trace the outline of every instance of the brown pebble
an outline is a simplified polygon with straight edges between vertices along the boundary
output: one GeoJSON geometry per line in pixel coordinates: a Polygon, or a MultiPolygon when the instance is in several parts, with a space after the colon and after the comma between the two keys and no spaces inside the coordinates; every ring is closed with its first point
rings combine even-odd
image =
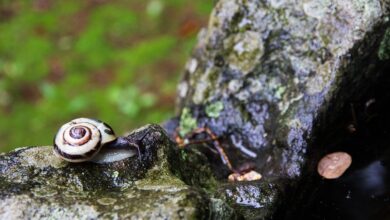
{"type": "Polygon", "coordinates": [[[317,171],[321,176],[327,179],[334,179],[338,178],[348,169],[352,162],[352,158],[351,157],[348,153],[342,152],[337,152],[326,155],[322,158],[318,164],[317,171]]]}

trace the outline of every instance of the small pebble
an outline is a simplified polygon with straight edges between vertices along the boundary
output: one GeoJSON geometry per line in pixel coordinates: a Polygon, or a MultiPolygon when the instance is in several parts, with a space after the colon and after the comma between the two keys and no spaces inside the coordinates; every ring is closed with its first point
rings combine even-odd
{"type": "Polygon", "coordinates": [[[101,198],[97,200],[98,203],[102,205],[110,205],[114,204],[117,200],[112,198],[101,198]]]}
{"type": "Polygon", "coordinates": [[[336,152],[327,155],[322,158],[318,164],[317,171],[320,175],[326,179],[336,179],[343,175],[344,172],[348,169],[352,162],[352,158],[351,157],[348,153],[342,152],[336,152]]]}
{"type": "Polygon", "coordinates": [[[229,175],[228,179],[230,182],[239,181],[251,181],[258,180],[262,178],[261,174],[255,171],[250,171],[250,172],[243,174],[242,175],[238,173],[233,173],[229,175]]]}

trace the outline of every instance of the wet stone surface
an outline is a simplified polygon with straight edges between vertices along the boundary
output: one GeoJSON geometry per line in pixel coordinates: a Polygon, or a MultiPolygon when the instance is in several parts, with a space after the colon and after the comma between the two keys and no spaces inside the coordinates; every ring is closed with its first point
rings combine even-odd
{"type": "MultiPolygon", "coordinates": [[[[283,192],[294,189],[306,171],[304,167],[310,162],[307,153],[316,147],[311,145],[316,134],[328,124],[333,123],[351,99],[360,99],[373,83],[380,81],[381,69],[386,68],[389,40],[389,2],[377,0],[355,0],[351,1],[335,0],[324,1],[320,0],[293,1],[219,0],[216,5],[209,20],[209,25],[198,34],[198,42],[191,57],[188,61],[184,75],[178,87],[178,117],[167,124],[168,133],[174,136],[177,130],[182,136],[198,128],[208,127],[217,136],[235,168],[243,167],[248,163],[254,164],[254,169],[264,177],[260,180],[278,185],[282,181],[288,180],[272,202],[283,200],[283,192]]],[[[213,143],[191,146],[200,149],[207,155],[216,176],[222,179],[227,177],[230,172],[213,151],[213,143]]],[[[201,134],[192,138],[200,140],[208,137],[201,134]]],[[[269,209],[264,208],[260,211],[266,213],[269,209]]],[[[245,207],[237,202],[236,207],[245,207]]],[[[235,195],[228,201],[235,201],[235,195]]],[[[243,216],[250,218],[249,213],[243,216]]]]}
{"type": "MultiPolygon", "coordinates": [[[[375,80],[378,76],[376,70],[382,68],[378,51],[381,57],[386,57],[386,43],[381,42],[385,37],[385,31],[388,26],[388,2],[376,0],[356,0],[347,2],[340,0],[325,1],[313,0],[293,2],[289,1],[261,1],[221,0],[216,5],[211,15],[208,27],[200,32],[198,42],[189,61],[178,92],[178,111],[182,117],[178,119],[181,128],[186,127],[188,115],[196,121],[195,127],[208,127],[225,141],[224,145],[234,158],[237,167],[241,160],[253,160],[262,175],[287,177],[292,178],[300,176],[310,138],[324,114],[330,107],[342,104],[351,93],[365,88],[367,80],[375,80]],[[218,111],[210,115],[207,109],[216,103],[222,103],[218,111]],[[183,118],[183,111],[188,112],[183,118]],[[372,67],[367,68],[368,62],[372,67]]],[[[335,106],[335,112],[340,108],[335,106]]]]}
{"type": "Polygon", "coordinates": [[[241,182],[226,184],[222,184],[219,188],[216,193],[217,196],[222,198],[233,208],[246,219],[270,219],[270,216],[273,216],[280,202],[281,194],[280,185],[275,185],[272,183],[267,181],[263,181],[259,181],[247,182],[241,182]]]}
{"type": "Polygon", "coordinates": [[[389,110],[390,92],[389,88],[390,76],[385,74],[390,67],[390,63],[383,69],[379,82],[371,85],[370,89],[365,93],[361,99],[352,99],[348,101],[349,105],[344,108],[337,120],[321,131],[314,142],[317,147],[309,153],[309,162],[306,167],[306,177],[302,178],[297,189],[294,193],[290,193],[285,206],[280,208],[278,219],[300,219],[304,218],[313,219],[350,219],[363,220],[368,219],[387,220],[390,216],[389,204],[390,198],[390,170],[389,127],[390,119],[389,110]],[[347,152],[352,158],[352,164],[338,179],[325,179],[316,173],[317,166],[323,157],[331,152],[347,152]]]}
{"type": "Polygon", "coordinates": [[[39,219],[43,218],[60,219],[122,219],[126,218],[139,219],[192,219],[200,216],[217,215],[225,215],[228,219],[233,212],[219,213],[218,209],[222,210],[226,205],[223,201],[219,201],[220,205],[211,211],[209,209],[210,200],[205,193],[194,187],[189,186],[172,174],[168,157],[175,157],[174,144],[170,142],[162,128],[156,125],[150,125],[133,132],[128,138],[137,139],[147,132],[149,133],[142,139],[142,144],[146,149],[140,160],[137,156],[111,163],[103,164],[98,164],[90,162],[75,164],[65,162],[54,156],[51,146],[45,147],[29,147],[16,150],[0,156],[0,219],[39,219]]]}

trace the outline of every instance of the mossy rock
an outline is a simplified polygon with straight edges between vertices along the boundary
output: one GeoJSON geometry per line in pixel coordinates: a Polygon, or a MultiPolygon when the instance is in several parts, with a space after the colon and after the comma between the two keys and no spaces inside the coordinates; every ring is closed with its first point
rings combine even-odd
{"type": "Polygon", "coordinates": [[[162,128],[156,125],[149,125],[130,134],[129,138],[135,137],[142,133],[149,132],[141,142],[149,150],[149,155],[152,160],[146,161],[136,156],[112,163],[100,164],[89,162],[74,164],[66,162],[54,156],[51,146],[41,147],[30,147],[22,148],[0,156],[0,219],[39,219],[43,218],[58,219],[124,219],[128,218],[137,219],[193,219],[208,216],[214,211],[209,211],[210,200],[202,190],[189,186],[172,174],[168,158],[176,146],[169,139],[162,128]]]}
{"type": "Polygon", "coordinates": [[[368,85],[379,80],[380,70],[385,67],[384,59],[388,59],[389,31],[389,2],[380,0],[309,0],[294,2],[283,0],[260,1],[256,0],[220,0],[216,4],[210,17],[208,26],[200,32],[197,44],[186,66],[186,70],[178,88],[178,108],[179,132],[187,133],[190,128],[207,127],[219,137],[231,159],[236,166],[249,161],[255,164],[257,169],[264,177],[299,178],[307,161],[306,155],[310,148],[310,143],[321,124],[330,123],[336,119],[336,115],[354,98],[358,98],[367,91],[368,85]]]}

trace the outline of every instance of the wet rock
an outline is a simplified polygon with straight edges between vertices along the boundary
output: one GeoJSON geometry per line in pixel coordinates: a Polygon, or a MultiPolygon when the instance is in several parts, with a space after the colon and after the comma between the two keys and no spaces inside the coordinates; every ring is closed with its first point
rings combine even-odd
{"type": "Polygon", "coordinates": [[[176,147],[167,137],[162,128],[156,125],[149,125],[133,132],[128,138],[135,139],[147,133],[141,144],[147,149],[140,159],[136,156],[112,163],[98,164],[90,162],[73,164],[61,160],[54,156],[51,146],[22,148],[0,156],[0,219],[39,219],[43,218],[62,219],[123,219],[127,218],[138,219],[192,219],[200,216],[221,215],[229,219],[234,211],[222,213],[219,211],[230,208],[221,200],[218,207],[216,201],[211,201],[203,191],[189,186],[172,174],[169,160],[176,157],[175,152],[176,147]]]}
{"type": "Polygon", "coordinates": [[[387,45],[385,32],[387,25],[388,3],[381,1],[356,0],[348,2],[336,0],[323,1],[311,0],[295,2],[283,1],[260,1],[222,0],[215,7],[210,18],[208,28],[200,32],[198,42],[190,59],[183,79],[179,87],[178,112],[191,116],[180,119],[180,126],[184,128],[187,123],[182,121],[192,117],[192,128],[196,119],[196,127],[210,127],[218,136],[224,136],[229,150],[246,158],[253,159],[265,175],[295,177],[300,175],[300,167],[304,163],[308,140],[320,119],[321,113],[345,100],[345,96],[337,97],[342,88],[357,91],[364,87],[367,77],[373,81],[377,76],[375,70],[381,66],[378,56],[371,56],[371,52],[380,50],[380,57],[385,58],[387,45]],[[220,106],[218,116],[207,111],[216,103],[220,106]],[[356,67],[370,62],[372,68],[356,67]]]}
{"type": "Polygon", "coordinates": [[[232,184],[225,184],[220,187],[216,194],[218,197],[222,198],[227,201],[229,205],[235,209],[238,213],[245,217],[245,219],[271,219],[274,213],[278,206],[281,191],[279,190],[280,186],[270,182],[266,181],[253,181],[249,182],[239,182],[232,184]]]}
{"type": "MultiPolygon", "coordinates": [[[[316,132],[321,129],[320,125],[336,120],[337,113],[347,105],[346,101],[353,97],[361,97],[368,88],[368,84],[377,81],[387,58],[388,52],[389,2],[378,0],[355,0],[351,1],[335,0],[314,0],[296,1],[270,0],[264,1],[248,0],[219,0],[211,15],[208,27],[199,33],[198,42],[186,66],[186,70],[178,88],[178,117],[171,122],[170,134],[177,130],[183,135],[196,128],[207,127],[215,133],[232,161],[234,167],[238,168],[248,162],[255,164],[255,170],[263,176],[262,180],[277,183],[282,180],[289,179],[289,185],[293,185],[303,174],[303,168],[307,162],[307,152],[314,148],[310,146],[316,132]]],[[[218,157],[210,153],[212,165],[221,179],[227,178],[229,172],[218,157]]],[[[205,138],[200,135],[195,139],[205,138]]]]}
{"type": "Polygon", "coordinates": [[[362,99],[353,99],[353,107],[355,119],[351,121],[351,106],[346,107],[343,113],[338,116],[338,120],[324,128],[313,143],[317,148],[311,152],[309,163],[306,168],[310,169],[301,180],[298,188],[289,194],[285,206],[280,209],[280,216],[276,219],[373,219],[382,220],[389,219],[388,201],[390,200],[390,171],[390,158],[388,140],[390,118],[389,111],[390,92],[389,88],[390,76],[387,72],[390,66],[388,61],[387,68],[383,68],[379,83],[371,84],[369,90],[362,99]],[[338,175],[338,165],[342,168],[352,162],[342,175],[336,179],[326,179],[317,174],[317,166],[323,160],[327,161],[329,153],[333,157],[341,153],[342,157],[338,157],[339,161],[330,161],[329,166],[321,167],[326,169],[335,168],[326,171],[325,175],[329,176],[338,175]],[[355,130],[353,132],[345,126],[354,123],[355,130]],[[344,154],[348,153],[350,157],[344,154]]]}
{"type": "Polygon", "coordinates": [[[387,28],[386,33],[385,31],[385,36],[384,36],[382,41],[381,42],[380,47],[378,51],[378,57],[382,60],[386,60],[390,59],[390,28],[387,28]]]}

